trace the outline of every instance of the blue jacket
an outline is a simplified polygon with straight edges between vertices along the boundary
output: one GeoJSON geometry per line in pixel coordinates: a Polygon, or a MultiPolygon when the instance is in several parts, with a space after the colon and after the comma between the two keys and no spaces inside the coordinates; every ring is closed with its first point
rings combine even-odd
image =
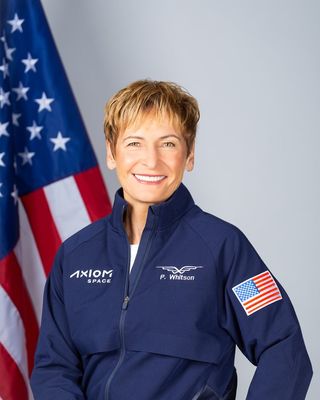
{"type": "Polygon", "coordinates": [[[121,195],[121,189],[116,195],[112,215],[85,228],[67,240],[60,248],[45,289],[41,331],[31,383],[36,400],[200,400],[235,399],[236,377],[234,362],[235,344],[257,368],[249,389],[247,400],[304,400],[312,375],[312,370],[296,315],[287,294],[271,274],[244,234],[234,226],[201,210],[193,201],[187,189],[182,183],[172,197],[162,204],[149,207],[147,220],[135,262],[129,276],[130,247],[122,222],[127,205],[121,195]]]}

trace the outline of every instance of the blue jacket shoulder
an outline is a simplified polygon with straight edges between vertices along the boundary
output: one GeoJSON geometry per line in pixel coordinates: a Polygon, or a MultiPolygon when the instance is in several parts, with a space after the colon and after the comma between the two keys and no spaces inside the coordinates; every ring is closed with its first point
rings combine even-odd
{"type": "Polygon", "coordinates": [[[71,236],[62,243],[62,247],[64,248],[64,253],[70,253],[80,246],[92,240],[96,240],[100,236],[104,236],[106,233],[106,227],[108,222],[109,216],[107,216],[92,223],[83,228],[71,236]]]}
{"type": "Polygon", "coordinates": [[[231,223],[218,217],[214,215],[204,211],[199,207],[195,206],[191,214],[188,219],[188,223],[196,233],[204,238],[209,242],[213,240],[221,242],[228,241],[236,241],[245,239],[244,233],[237,227],[231,223]]]}

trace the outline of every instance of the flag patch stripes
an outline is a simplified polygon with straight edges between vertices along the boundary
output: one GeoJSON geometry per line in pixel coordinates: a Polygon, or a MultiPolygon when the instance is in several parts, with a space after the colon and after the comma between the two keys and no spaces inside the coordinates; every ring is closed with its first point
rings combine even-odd
{"type": "Polygon", "coordinates": [[[248,279],[233,287],[232,289],[243,308],[248,316],[265,307],[277,301],[282,299],[280,291],[275,281],[269,271],[265,271],[248,279]]]}

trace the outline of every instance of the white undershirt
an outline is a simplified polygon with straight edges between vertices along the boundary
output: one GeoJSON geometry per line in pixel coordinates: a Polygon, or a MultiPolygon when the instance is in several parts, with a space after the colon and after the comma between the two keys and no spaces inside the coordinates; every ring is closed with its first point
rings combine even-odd
{"type": "Polygon", "coordinates": [[[132,268],[132,267],[134,263],[138,250],[139,244],[131,244],[130,247],[131,254],[130,255],[130,273],[132,268]]]}

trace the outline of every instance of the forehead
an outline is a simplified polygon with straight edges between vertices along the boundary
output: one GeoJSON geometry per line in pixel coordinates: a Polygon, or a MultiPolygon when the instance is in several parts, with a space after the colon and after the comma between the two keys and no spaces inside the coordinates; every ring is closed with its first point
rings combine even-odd
{"type": "Polygon", "coordinates": [[[165,112],[161,113],[151,110],[151,111],[138,114],[134,120],[128,121],[126,125],[119,131],[126,135],[129,132],[142,131],[157,131],[166,130],[181,135],[181,125],[178,121],[177,117],[165,112]]]}

